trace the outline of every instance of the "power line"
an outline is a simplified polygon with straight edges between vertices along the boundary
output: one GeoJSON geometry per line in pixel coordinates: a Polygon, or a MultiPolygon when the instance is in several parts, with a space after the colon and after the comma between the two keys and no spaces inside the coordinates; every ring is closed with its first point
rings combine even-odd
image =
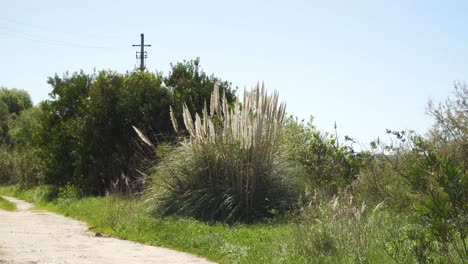
{"type": "MultiPolygon", "coordinates": [[[[42,32],[53,34],[65,35],[69,36],[76,37],[76,34],[71,33],[67,31],[51,30],[51,28],[49,27],[37,24],[31,24],[27,23],[17,20],[4,17],[0,16],[0,23],[2,19],[4,23],[10,23],[25,27],[32,29],[40,30],[42,32]]],[[[80,32],[80,34],[82,34],[87,36],[91,38],[95,38],[99,37],[101,39],[103,38],[111,40],[115,40],[119,39],[122,40],[122,36],[99,34],[93,34],[80,32]]]]}
{"type": "Polygon", "coordinates": [[[109,46],[85,45],[77,43],[64,40],[60,40],[48,38],[43,35],[41,36],[33,34],[22,32],[2,32],[1,30],[6,28],[0,26],[0,35],[9,36],[7,37],[23,39],[43,44],[55,46],[66,47],[78,48],[87,49],[105,49],[122,48],[125,46],[119,47],[113,46],[109,46]]]}
{"type": "MultiPolygon", "coordinates": [[[[74,41],[69,41],[62,38],[58,39],[47,37],[49,35],[69,36],[69,38],[76,38],[78,34],[71,34],[68,32],[57,32],[59,31],[52,32],[47,28],[37,25],[33,25],[19,21],[0,16],[0,35],[16,38],[24,39],[44,44],[49,45],[64,47],[69,47],[87,49],[101,49],[124,48],[124,46],[119,47],[107,45],[90,45],[78,43],[74,41]],[[13,30],[12,24],[20,25],[21,29],[13,30]]],[[[89,34],[84,34],[80,31],[79,35],[85,35],[86,38],[99,39],[105,38],[107,36],[100,34],[93,37],[89,34]]],[[[113,40],[118,39],[114,37],[113,40]]]]}
{"type": "Polygon", "coordinates": [[[149,44],[145,45],[144,42],[144,35],[143,33],[139,36],[141,36],[141,44],[139,45],[134,44],[133,47],[135,47],[139,46],[140,48],[140,52],[136,52],[136,58],[139,59],[140,59],[140,68],[139,66],[140,71],[144,71],[146,67],[145,66],[145,60],[147,57],[147,53],[144,49],[144,47],[151,47],[151,45],[149,44]]]}

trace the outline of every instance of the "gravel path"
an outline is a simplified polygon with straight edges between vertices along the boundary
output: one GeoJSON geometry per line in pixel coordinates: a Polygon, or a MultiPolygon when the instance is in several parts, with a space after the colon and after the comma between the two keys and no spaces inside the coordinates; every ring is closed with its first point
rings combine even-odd
{"type": "Polygon", "coordinates": [[[49,212],[39,211],[31,211],[32,205],[26,202],[10,197],[3,197],[17,204],[17,211],[11,213],[0,209],[0,263],[30,264],[35,263],[59,264],[66,263],[124,263],[128,264],[135,263],[193,263],[202,264],[211,262],[192,255],[168,249],[140,244],[114,238],[98,237],[93,233],[87,232],[88,228],[85,223],[49,212]]]}

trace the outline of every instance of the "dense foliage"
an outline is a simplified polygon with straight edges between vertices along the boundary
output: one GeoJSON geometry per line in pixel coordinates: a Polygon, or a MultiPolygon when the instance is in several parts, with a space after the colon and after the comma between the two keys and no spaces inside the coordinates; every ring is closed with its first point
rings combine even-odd
{"type": "Polygon", "coordinates": [[[171,70],[168,75],[164,80],[165,85],[169,88],[172,94],[173,100],[172,106],[174,110],[174,113],[179,122],[183,122],[182,113],[183,106],[185,103],[192,114],[201,113],[204,107],[205,103],[209,105],[209,99],[216,83],[221,90],[221,93],[225,93],[227,101],[230,103],[235,100],[236,89],[232,89],[230,83],[212,75],[207,75],[202,69],[200,65],[200,59],[198,58],[194,60],[179,62],[175,64],[171,64],[171,70]]]}
{"type": "MultiPolygon", "coordinates": [[[[38,173],[37,169],[37,165],[34,161],[33,153],[29,151],[23,151],[19,150],[23,148],[23,143],[28,145],[32,137],[28,137],[24,131],[20,132],[20,130],[27,130],[22,128],[23,121],[37,109],[32,107],[32,101],[28,93],[25,90],[1,88],[0,91],[0,183],[6,183],[11,182],[11,179],[18,179],[19,182],[25,183],[30,179],[33,184],[37,183],[36,178],[38,173]],[[24,140],[20,138],[25,137],[24,140]]],[[[24,123],[25,127],[34,124],[35,120],[30,120],[24,123]]]]}
{"type": "Polygon", "coordinates": [[[290,116],[286,121],[281,140],[282,142],[282,150],[287,154],[286,157],[300,166],[303,170],[303,175],[302,180],[304,185],[315,190],[319,190],[325,195],[330,197],[336,194],[339,190],[347,187],[356,180],[361,170],[365,165],[369,155],[366,151],[356,152],[353,147],[354,140],[346,136],[344,144],[339,144],[339,139],[336,135],[320,132],[312,125],[312,118],[308,123],[300,122],[296,119],[290,116]]]}
{"type": "Polygon", "coordinates": [[[4,144],[10,145],[10,137],[8,132],[9,128],[8,123],[15,119],[19,115],[25,110],[32,107],[32,101],[30,95],[26,91],[17,89],[8,89],[3,86],[0,90],[0,144],[4,144]]]}
{"type": "Polygon", "coordinates": [[[169,105],[179,108],[183,106],[178,98],[192,98],[191,111],[195,110],[201,101],[208,101],[214,82],[219,80],[227,94],[231,95],[229,102],[233,100],[233,91],[229,83],[208,75],[202,70],[197,60],[174,64],[168,77],[158,73],[138,72],[129,72],[124,74],[108,71],[91,74],[80,72],[50,77],[48,81],[52,88],[49,99],[32,108],[30,96],[24,91],[3,88],[0,92],[0,118],[2,146],[12,148],[15,143],[14,149],[4,150],[11,157],[2,161],[5,165],[0,169],[5,171],[4,181],[23,182],[27,185],[41,183],[63,187],[71,185],[89,194],[101,194],[114,191],[131,193],[142,190],[143,179],[149,162],[155,160],[155,155],[135,142],[135,133],[131,126],[135,126],[151,135],[151,140],[154,145],[175,139],[169,115],[169,105]],[[21,171],[22,164],[29,161],[34,163],[23,166],[32,170],[28,175],[35,174],[34,178],[19,176],[24,174],[11,171],[21,171]],[[21,162],[14,158],[16,152],[21,162]],[[29,157],[24,162],[22,157],[29,157]],[[166,88],[164,82],[171,86],[166,88]]]}
{"type": "MultiPolygon", "coordinates": [[[[361,176],[357,185],[356,191],[362,198],[373,197],[386,202],[390,208],[396,212],[405,213],[412,217],[412,225],[407,227],[392,244],[393,257],[402,262],[435,263],[464,263],[468,257],[467,237],[468,229],[468,169],[467,165],[468,127],[468,90],[465,84],[458,83],[455,87],[455,97],[437,106],[429,104],[428,111],[435,119],[434,125],[425,138],[412,132],[398,131],[387,131],[395,136],[396,140],[394,144],[380,145],[382,151],[380,155],[375,156],[369,169],[361,176]],[[405,260],[400,259],[404,251],[409,257],[405,260]]],[[[380,146],[375,141],[373,145],[376,150],[380,146]]]]}
{"type": "MultiPolygon", "coordinates": [[[[300,122],[294,118],[285,118],[285,106],[278,103],[278,94],[272,95],[258,87],[244,94],[244,101],[236,100],[230,83],[204,73],[198,59],[174,64],[168,76],[159,73],[103,71],[91,74],[80,72],[50,77],[48,81],[52,88],[50,99],[33,106],[31,99],[24,90],[0,88],[0,183],[17,183],[22,187],[41,186],[38,195],[44,200],[57,200],[59,204],[69,205],[86,195],[103,195],[109,192],[129,194],[146,190],[151,202],[138,203],[149,222],[149,210],[160,216],[176,215],[207,221],[221,221],[230,223],[263,221],[274,216],[294,231],[294,236],[283,249],[302,263],[372,263],[381,262],[414,263],[466,263],[468,238],[468,89],[465,83],[456,83],[453,96],[440,104],[429,103],[427,111],[434,119],[434,127],[424,136],[408,131],[388,131],[395,139],[391,142],[372,141],[369,151],[355,151],[353,140],[347,137],[342,141],[334,134],[319,131],[311,123],[300,122]],[[152,173],[150,189],[143,183],[152,173]],[[136,138],[138,133],[146,145],[136,138]]],[[[250,258],[244,254],[238,260],[250,258]]]]}

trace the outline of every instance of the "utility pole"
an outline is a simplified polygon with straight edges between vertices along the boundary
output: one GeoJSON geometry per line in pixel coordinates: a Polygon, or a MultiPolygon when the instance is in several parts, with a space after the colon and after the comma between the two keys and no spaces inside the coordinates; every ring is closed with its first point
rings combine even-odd
{"type": "Polygon", "coordinates": [[[139,66],[140,71],[144,71],[146,67],[145,66],[145,60],[147,57],[147,53],[144,49],[144,47],[151,47],[151,45],[145,45],[144,42],[144,36],[143,32],[140,36],[141,36],[141,44],[139,45],[131,45],[134,47],[140,46],[140,52],[136,52],[136,58],[139,59],[140,59],[140,68],[139,66]]]}

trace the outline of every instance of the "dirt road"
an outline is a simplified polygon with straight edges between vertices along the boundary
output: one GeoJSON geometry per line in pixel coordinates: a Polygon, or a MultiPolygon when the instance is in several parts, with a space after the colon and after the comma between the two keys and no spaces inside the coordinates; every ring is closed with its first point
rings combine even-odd
{"type": "Polygon", "coordinates": [[[31,211],[32,205],[23,201],[9,197],[3,197],[17,204],[17,211],[11,213],[0,209],[0,263],[13,263],[17,264],[28,263],[45,263],[49,264],[56,263],[124,263],[128,264],[135,263],[211,263],[206,260],[187,254],[168,249],[144,245],[114,238],[96,237],[94,233],[87,232],[88,228],[85,223],[52,213],[40,211],[31,211]]]}

